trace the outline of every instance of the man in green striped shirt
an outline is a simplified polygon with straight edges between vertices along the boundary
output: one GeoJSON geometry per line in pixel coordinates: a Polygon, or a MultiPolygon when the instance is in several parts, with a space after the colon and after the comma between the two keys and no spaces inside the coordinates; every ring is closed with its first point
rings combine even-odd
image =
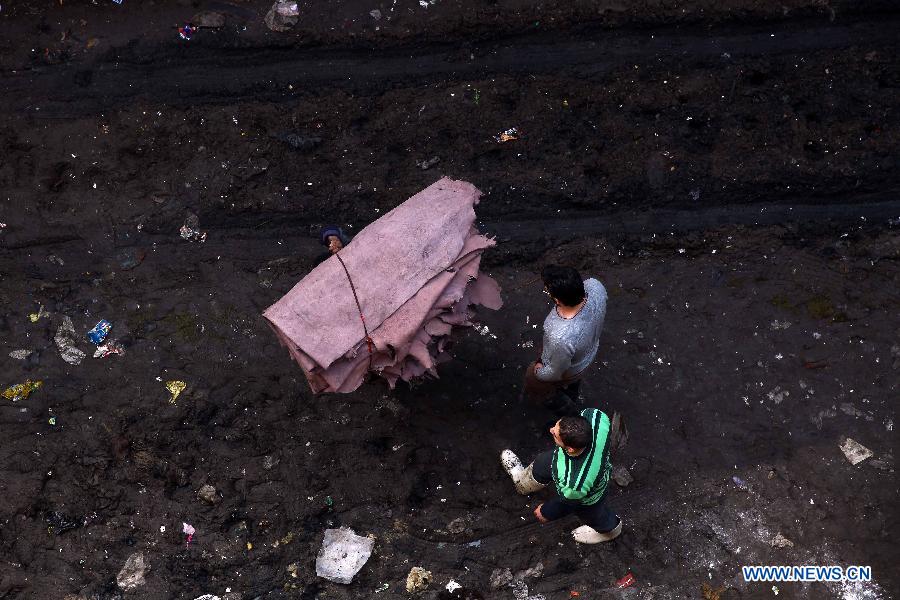
{"type": "Polygon", "coordinates": [[[611,471],[609,456],[611,442],[609,417],[599,409],[587,408],[576,417],[563,417],[549,430],[557,448],[540,454],[528,467],[524,467],[516,455],[508,449],[501,452],[501,462],[512,478],[519,493],[526,495],[542,489],[553,482],[558,496],[539,505],[533,513],[540,522],[548,522],[574,513],[585,524],[572,531],[573,538],[580,543],[592,544],[613,540],[622,532],[622,520],[607,507],[605,502],[611,471]]]}

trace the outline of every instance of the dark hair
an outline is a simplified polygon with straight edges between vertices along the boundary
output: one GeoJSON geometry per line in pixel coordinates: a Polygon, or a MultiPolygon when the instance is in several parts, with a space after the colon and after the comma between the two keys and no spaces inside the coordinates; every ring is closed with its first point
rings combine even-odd
{"type": "Polygon", "coordinates": [[[577,270],[571,267],[552,265],[544,266],[541,274],[544,285],[551,296],[567,306],[577,306],[585,297],[585,291],[583,281],[577,270]]]}
{"type": "Polygon", "coordinates": [[[337,236],[343,245],[347,245],[350,241],[350,238],[346,235],[340,227],[336,225],[325,225],[320,232],[320,243],[325,246],[329,246],[329,236],[337,236]]]}
{"type": "Polygon", "coordinates": [[[588,447],[591,442],[592,434],[590,424],[583,416],[568,416],[559,419],[559,436],[562,442],[567,446],[576,449],[582,449],[588,447]]]}

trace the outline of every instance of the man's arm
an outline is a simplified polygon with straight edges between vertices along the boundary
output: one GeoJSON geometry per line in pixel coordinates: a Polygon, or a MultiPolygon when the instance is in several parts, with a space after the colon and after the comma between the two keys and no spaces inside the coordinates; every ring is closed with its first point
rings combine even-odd
{"type": "Polygon", "coordinates": [[[535,376],[542,381],[558,381],[562,379],[565,373],[571,366],[574,352],[568,345],[558,340],[549,340],[545,339],[541,360],[536,367],[535,372],[535,376]]]}

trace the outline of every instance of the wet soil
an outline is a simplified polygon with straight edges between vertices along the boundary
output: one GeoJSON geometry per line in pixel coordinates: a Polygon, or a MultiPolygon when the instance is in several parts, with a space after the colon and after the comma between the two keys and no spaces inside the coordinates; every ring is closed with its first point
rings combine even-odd
{"type": "Polygon", "coordinates": [[[473,597],[514,599],[513,588],[490,589],[493,569],[520,571],[543,563],[543,576],[526,579],[530,593],[555,598],[771,598],[834,598],[890,598],[898,596],[894,417],[900,368],[900,179],[897,174],[897,15],[889,5],[726,3],[534,6],[511,2],[383,6],[377,23],[360,2],[309,6],[296,30],[279,36],[264,29],[262,4],[134,3],[23,3],[0,8],[0,290],[3,387],[32,378],[44,385],[23,401],[0,400],[0,597],[7,598],[262,598],[406,598],[405,577],[413,565],[433,571],[432,599],[453,578],[473,597]],[[483,263],[504,288],[505,308],[479,315],[489,332],[463,334],[438,380],[392,390],[373,382],[351,395],[311,396],[301,374],[259,316],[313,266],[316,226],[334,220],[357,230],[443,174],[472,181],[484,191],[479,225],[500,242],[483,263]],[[530,514],[537,501],[516,496],[496,457],[507,446],[527,457],[549,446],[549,413],[516,402],[522,367],[533,359],[547,305],[534,278],[550,261],[571,264],[606,283],[611,300],[599,358],[584,387],[587,404],[623,413],[632,435],[615,462],[629,469],[636,481],[611,493],[611,504],[626,522],[625,535],[603,547],[577,546],[567,534],[575,520],[540,526],[530,514]],[[376,552],[350,587],[316,578],[313,562],[325,528],[341,525],[376,536],[376,552]],[[872,565],[874,582],[865,584],[749,584],[739,574],[743,564],[872,565]],[[53,339],[65,315],[80,335],[105,317],[126,354],[84,359],[78,366],[62,361],[53,339]],[[180,41],[173,26],[205,8],[226,12],[229,26],[180,41]],[[152,564],[144,585],[123,595],[114,580],[128,556],[140,550],[152,564]],[[838,448],[845,435],[873,450],[875,456],[853,467],[838,448]],[[178,236],[189,210],[198,215],[207,242],[189,242],[178,236]],[[188,384],[174,404],[164,384],[172,379],[188,384]],[[637,585],[620,591],[614,581],[631,571],[637,585]],[[493,137],[513,126],[519,139],[499,144],[493,137]],[[217,490],[210,503],[197,494],[207,483],[217,490]],[[182,521],[198,531],[186,546],[182,521]],[[794,546],[771,545],[779,532],[794,546]],[[7,354],[32,349],[23,361],[7,354]],[[295,149],[286,134],[306,140],[295,149]]]}

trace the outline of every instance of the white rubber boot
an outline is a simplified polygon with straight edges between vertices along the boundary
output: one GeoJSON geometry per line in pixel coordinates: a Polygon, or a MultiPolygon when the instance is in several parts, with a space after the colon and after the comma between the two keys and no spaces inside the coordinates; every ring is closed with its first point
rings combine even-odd
{"type": "Polygon", "coordinates": [[[519,494],[526,495],[540,490],[547,486],[540,483],[535,480],[532,473],[533,467],[533,463],[528,465],[528,467],[523,467],[520,459],[511,450],[507,449],[501,452],[501,463],[512,479],[519,494]]]}
{"type": "Polygon", "coordinates": [[[572,531],[572,536],[576,542],[584,544],[594,544],[611,541],[619,536],[622,531],[622,522],[620,518],[618,525],[610,531],[601,533],[587,525],[580,526],[572,531]]]}

